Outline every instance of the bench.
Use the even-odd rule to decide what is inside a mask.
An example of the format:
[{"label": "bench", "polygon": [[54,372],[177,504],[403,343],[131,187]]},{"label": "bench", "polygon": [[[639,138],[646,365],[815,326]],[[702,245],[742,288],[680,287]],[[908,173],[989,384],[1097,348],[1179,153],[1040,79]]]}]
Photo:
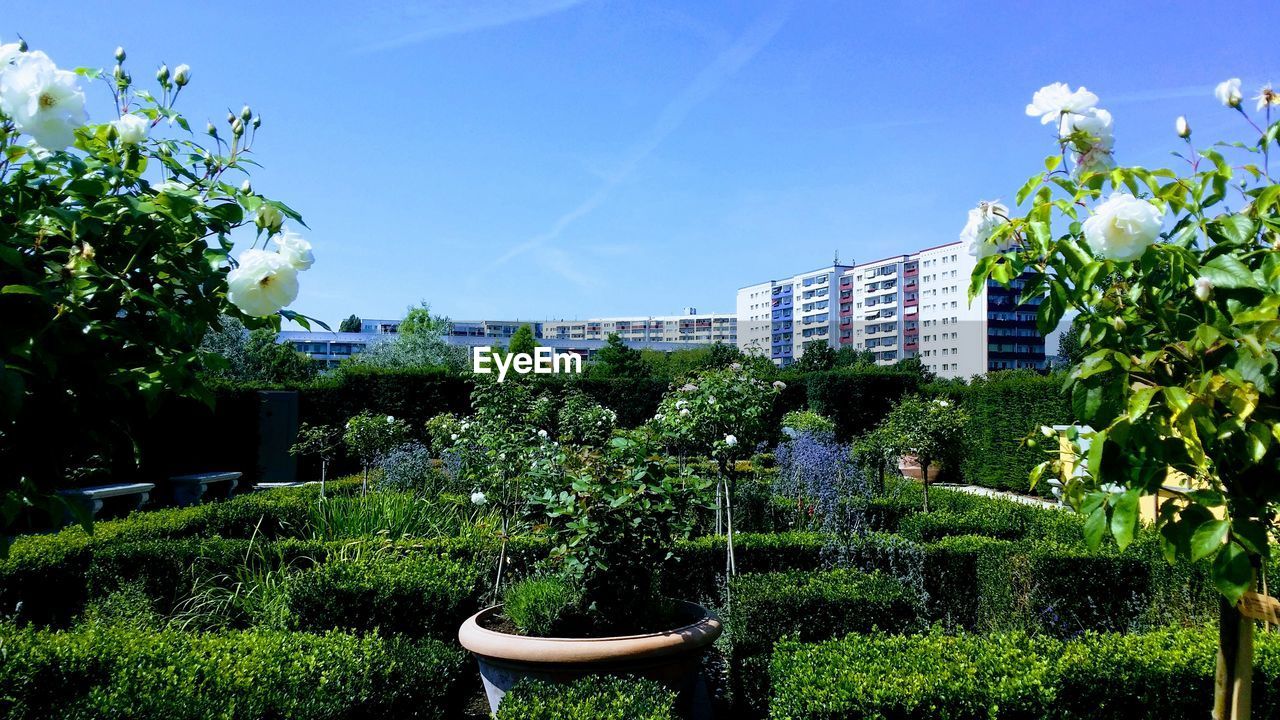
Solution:
[{"label": "bench", "polygon": [[[91,518],[96,518],[103,508],[106,500],[120,498],[120,503],[127,511],[138,510],[148,501],[151,492],[155,487],[155,483],[120,483],[116,484],[60,490],[59,494],[69,502],[78,505],[86,510]],[[63,522],[71,522],[76,519],[69,513]]]},{"label": "bench", "polygon": [[170,478],[175,503],[180,506],[193,505],[199,503],[209,490],[211,486],[218,486],[218,495],[225,498],[230,497],[244,473],[236,471],[225,471],[221,472],[208,472],[174,476]]}]

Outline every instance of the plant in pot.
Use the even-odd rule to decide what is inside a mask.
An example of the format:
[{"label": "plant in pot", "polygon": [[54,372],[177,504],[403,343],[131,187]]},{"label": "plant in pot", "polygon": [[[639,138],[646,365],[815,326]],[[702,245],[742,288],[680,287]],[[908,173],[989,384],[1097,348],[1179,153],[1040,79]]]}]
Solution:
[{"label": "plant in pot", "polygon": [[524,677],[562,682],[599,673],[623,673],[653,678],[681,692],[689,712],[696,718],[706,711],[698,684],[701,652],[722,632],[718,617],[696,604],[663,597],[659,590],[660,569],[674,559],[675,540],[689,533],[689,505],[709,505],[711,483],[665,462],[643,430],[613,438],[606,447],[564,450],[564,481],[532,491],[528,503],[528,521],[551,540],[551,552],[532,577],[513,584],[504,593],[504,605],[486,609],[466,621],[458,634],[462,645],[476,655],[490,704],[495,711],[506,691]]}]

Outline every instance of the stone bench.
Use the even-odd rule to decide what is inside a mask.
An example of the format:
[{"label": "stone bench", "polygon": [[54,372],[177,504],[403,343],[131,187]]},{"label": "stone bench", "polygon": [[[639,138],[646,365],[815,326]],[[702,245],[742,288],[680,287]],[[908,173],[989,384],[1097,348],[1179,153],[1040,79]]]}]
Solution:
[{"label": "stone bench", "polygon": [[[120,483],[108,485],[62,490],[58,493],[69,502],[78,505],[86,510],[91,518],[96,518],[103,508],[107,500],[120,499],[119,504],[129,511],[140,509],[148,501],[151,492],[155,487],[155,483]],[[65,521],[70,522],[76,519],[69,514]]]},{"label": "stone bench", "polygon": [[180,506],[193,505],[199,503],[209,491],[211,486],[217,486],[218,496],[226,498],[231,496],[243,473],[236,471],[225,471],[221,472],[208,472],[174,476],[170,478],[175,503]]}]

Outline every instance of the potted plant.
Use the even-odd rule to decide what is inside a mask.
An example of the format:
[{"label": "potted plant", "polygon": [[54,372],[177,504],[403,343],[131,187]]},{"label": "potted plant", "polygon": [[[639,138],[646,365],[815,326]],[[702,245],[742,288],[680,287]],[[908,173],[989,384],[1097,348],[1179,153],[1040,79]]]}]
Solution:
[{"label": "potted plant", "polygon": [[530,493],[528,519],[552,541],[552,551],[533,576],[507,588],[503,604],[487,608],[464,622],[458,639],[477,659],[491,708],[495,711],[507,690],[522,678],[565,681],[588,675],[621,673],[653,678],[680,692],[685,710],[693,717],[705,716],[708,704],[699,682],[700,654],[721,634],[721,621],[711,612],[693,603],[663,597],[659,590],[659,569],[674,557],[674,541],[689,530],[689,505],[708,505],[711,483],[665,463],[643,431],[613,438],[606,447],[563,450],[564,480],[559,486],[545,486]]}]

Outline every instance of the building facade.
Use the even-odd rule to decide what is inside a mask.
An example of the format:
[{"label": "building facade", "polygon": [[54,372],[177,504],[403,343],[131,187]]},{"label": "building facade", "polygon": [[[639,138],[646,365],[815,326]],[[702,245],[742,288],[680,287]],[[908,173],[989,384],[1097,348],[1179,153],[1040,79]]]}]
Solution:
[{"label": "building facade", "polygon": [[838,345],[840,318],[838,298],[839,277],[852,266],[834,264],[787,278],[759,283],[739,289],[736,303],[739,329],[737,346],[747,352],[766,354],[778,365],[786,367],[802,356],[806,345],[819,342],[834,346]]},{"label": "building facade", "polygon": [[631,342],[652,342],[708,344],[717,343],[736,344],[738,340],[737,327],[737,315],[732,313],[698,313],[695,308],[686,308],[684,314],[665,316],[644,316],[545,321],[535,331],[538,338],[568,340],[605,340],[611,334],[617,334],[621,339]]},{"label": "building facade", "polygon": [[966,377],[1000,369],[1045,367],[1045,341],[1036,328],[1037,303],[1016,304],[1023,283],[1019,279],[1009,289],[990,282],[970,304],[967,295],[969,279],[977,261],[957,242],[850,266],[835,265],[789,278],[739,288],[737,300],[740,321],[739,346],[743,351],[767,355],[778,365],[787,366],[800,357],[807,342],[824,341],[834,348],[848,347],[871,352],[879,365],[915,358],[940,377]]}]

